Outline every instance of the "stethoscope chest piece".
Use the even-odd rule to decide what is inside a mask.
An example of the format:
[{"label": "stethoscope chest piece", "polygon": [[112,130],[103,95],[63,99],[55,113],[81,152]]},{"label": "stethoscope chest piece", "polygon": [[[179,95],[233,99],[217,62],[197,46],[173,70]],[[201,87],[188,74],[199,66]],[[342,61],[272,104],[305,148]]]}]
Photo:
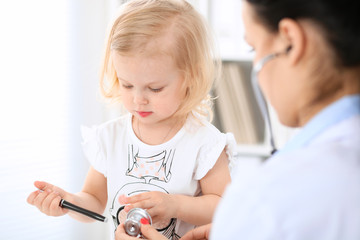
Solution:
[{"label": "stethoscope chest piece", "polygon": [[140,208],[134,208],[129,211],[127,215],[127,218],[124,224],[125,230],[128,235],[136,237],[141,237],[141,232],[140,230],[142,221],[143,222],[145,222],[151,225],[152,224],[152,220],[150,215],[144,209]]}]

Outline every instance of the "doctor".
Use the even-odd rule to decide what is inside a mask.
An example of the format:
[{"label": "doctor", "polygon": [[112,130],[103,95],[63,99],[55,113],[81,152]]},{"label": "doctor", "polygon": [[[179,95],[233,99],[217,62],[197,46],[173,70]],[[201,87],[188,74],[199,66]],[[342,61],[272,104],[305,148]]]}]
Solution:
[{"label": "doctor", "polygon": [[[359,1],[351,0],[336,1],[322,0],[243,0],[243,17],[247,41],[256,51],[253,77],[258,77],[258,82],[266,99],[274,107],[281,122],[286,126],[303,128],[285,147],[277,152],[252,176],[245,178],[236,174],[216,212],[212,226],[208,225],[197,228],[185,235],[182,239],[210,239],[214,240],[235,239],[257,240],[274,239],[309,240],[330,239],[360,239],[360,28]],[[151,226],[143,225],[141,230],[147,239],[162,239]],[[116,239],[131,239],[126,236],[123,229],[118,227]]]}]

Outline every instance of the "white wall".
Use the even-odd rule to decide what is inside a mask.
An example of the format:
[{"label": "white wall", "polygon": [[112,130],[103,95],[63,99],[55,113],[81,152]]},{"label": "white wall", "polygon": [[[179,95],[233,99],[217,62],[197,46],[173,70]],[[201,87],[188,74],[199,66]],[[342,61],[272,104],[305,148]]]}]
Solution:
[{"label": "white wall", "polygon": [[12,240],[43,239],[106,239],[108,235],[107,225],[99,222],[90,224],[79,223],[67,216],[56,218],[43,215],[34,207],[26,203],[27,195],[34,191],[33,180],[45,180],[57,185],[72,193],[80,190],[89,165],[83,156],[81,148],[80,125],[98,124],[108,119],[109,114],[98,101],[96,95],[98,91],[98,74],[107,24],[116,4],[115,0],[98,1],[94,0],[65,1],[47,0],[0,1],[0,27],[1,31],[0,46],[0,192],[0,239]]}]

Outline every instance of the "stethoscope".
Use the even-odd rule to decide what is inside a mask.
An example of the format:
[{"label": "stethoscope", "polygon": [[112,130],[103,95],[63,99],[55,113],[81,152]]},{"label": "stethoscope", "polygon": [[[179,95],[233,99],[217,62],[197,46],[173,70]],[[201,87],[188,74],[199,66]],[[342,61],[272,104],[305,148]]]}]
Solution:
[{"label": "stethoscope", "polygon": [[257,77],[259,73],[267,62],[283,54],[287,54],[291,49],[291,45],[283,52],[270,54],[259,60],[254,66],[252,70],[251,77],[251,81],[254,93],[262,115],[264,119],[266,125],[269,131],[270,139],[270,144],[272,149],[271,151],[271,155],[275,154],[277,151],[274,140],[273,132],[266,100],[265,100],[260,88],[258,84],[258,77]]}]

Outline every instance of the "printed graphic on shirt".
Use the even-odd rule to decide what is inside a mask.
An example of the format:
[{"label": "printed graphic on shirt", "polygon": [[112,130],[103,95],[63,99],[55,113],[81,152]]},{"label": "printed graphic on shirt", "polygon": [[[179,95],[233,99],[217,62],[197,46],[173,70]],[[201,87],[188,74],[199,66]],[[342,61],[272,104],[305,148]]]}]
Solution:
[{"label": "printed graphic on shirt", "polygon": [[169,150],[171,151],[164,150],[161,152],[152,156],[141,156],[138,151],[135,154],[133,145],[129,145],[128,164],[128,170],[126,175],[141,179],[144,179],[147,184],[152,180],[156,180],[165,182],[169,182],[171,177],[171,167],[174,156],[175,150]]},{"label": "printed graphic on shirt", "polygon": [[[134,149],[134,145],[128,145],[128,167],[125,175],[139,180],[139,182],[133,182],[125,184],[119,189],[112,202],[110,212],[114,220],[115,228],[121,223],[125,221],[127,212],[123,211],[125,205],[120,204],[118,200],[121,195],[124,195],[128,197],[141,193],[155,191],[163,192],[169,194],[167,190],[156,184],[159,181],[167,183],[171,180],[171,168],[174,157],[175,150],[164,150],[151,156],[143,156],[139,151]],[[175,230],[177,219],[171,219],[161,222],[153,223],[153,226],[160,232],[169,239],[175,240],[180,238],[175,232]]]}]

